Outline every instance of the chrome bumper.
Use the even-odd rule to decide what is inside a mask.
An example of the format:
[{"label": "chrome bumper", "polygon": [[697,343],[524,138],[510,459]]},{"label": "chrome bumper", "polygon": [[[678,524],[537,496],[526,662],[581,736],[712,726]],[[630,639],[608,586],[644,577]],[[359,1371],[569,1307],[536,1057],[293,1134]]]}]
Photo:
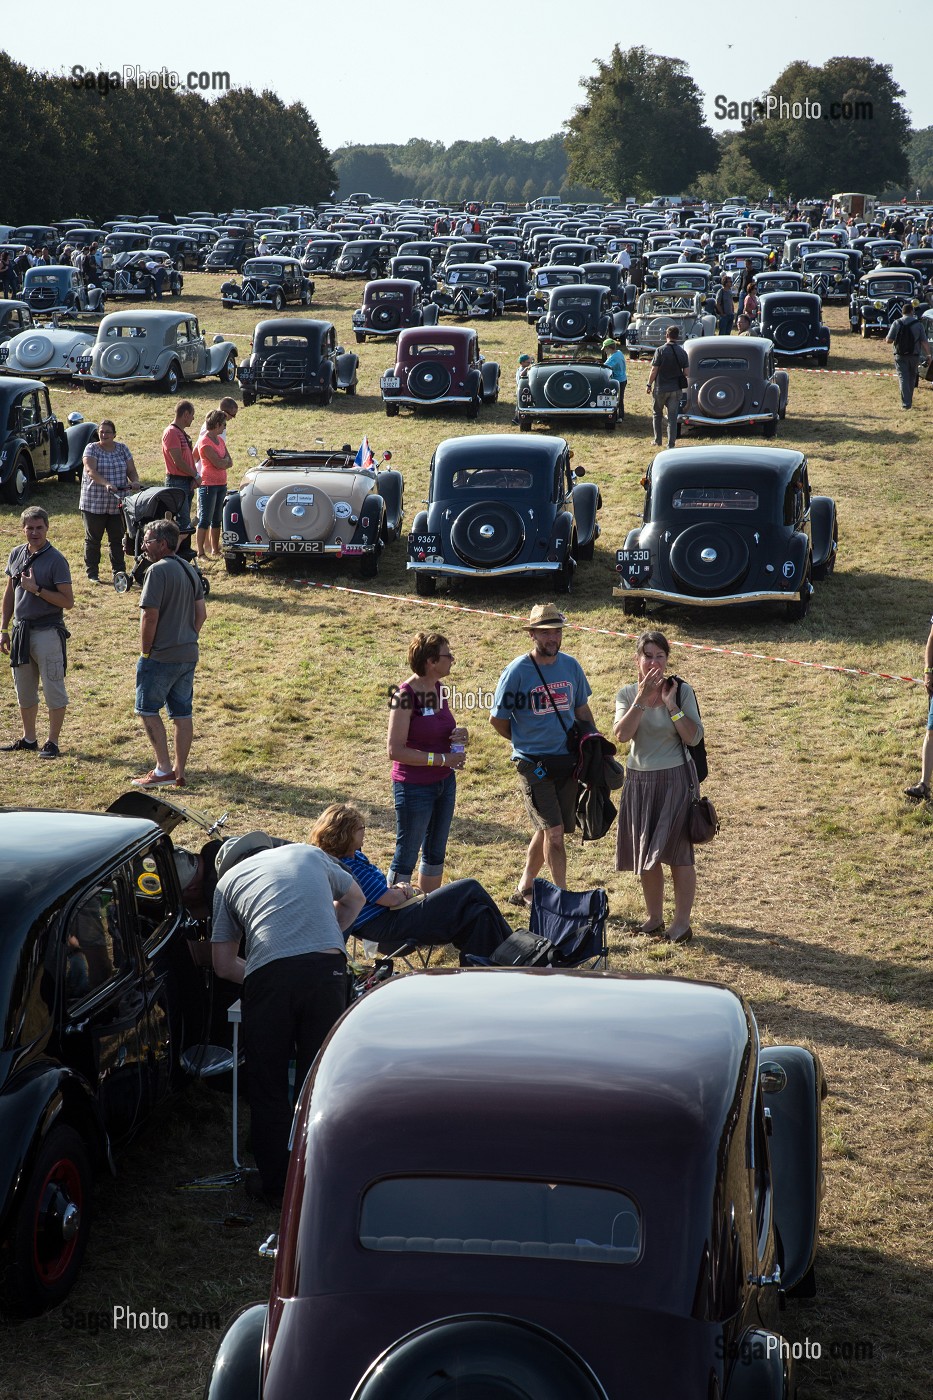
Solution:
[{"label": "chrome bumper", "polygon": [[710,607],[765,602],[789,602],[800,601],[801,591],[781,591],[759,590],[732,595],[720,595],[708,597],[685,594],[660,589],[644,588],[632,588],[625,585],[616,585],[613,589],[613,597],[634,598],[701,607]]},{"label": "chrome bumper", "polygon": [[409,561],[407,563],[407,570],[432,574],[471,577],[490,577],[515,576],[558,572],[563,566],[560,561],[543,561],[531,564],[510,565],[487,569],[470,566],[457,566],[440,561],[436,563],[428,561]]},{"label": "chrome bumper", "polygon": [[611,416],[619,412],[619,405],[618,401],[613,405],[608,407],[604,406],[595,407],[569,408],[550,407],[546,408],[531,408],[518,407],[517,412],[517,417],[539,418],[562,417],[588,417]]},{"label": "chrome bumper", "polygon": [[772,422],[777,423],[778,419],[774,414],[745,415],[721,418],[681,414],[678,419],[679,423],[685,426],[703,426],[722,427],[743,424],[751,425]]},{"label": "chrome bumper", "polygon": [[377,545],[368,545],[350,549],[343,545],[331,544],[324,545],[321,549],[310,551],[274,551],[269,543],[262,544],[252,543],[239,543],[235,545],[222,545],[223,555],[234,555],[240,553],[248,553],[268,556],[272,558],[312,558],[324,555],[341,555],[348,558],[357,557],[376,551]]},{"label": "chrome bumper", "polygon": [[469,404],[473,401],[471,396],[465,395],[446,395],[433,399],[423,399],[409,395],[383,394],[383,404],[389,404],[410,405],[424,407],[440,406],[452,404]]}]

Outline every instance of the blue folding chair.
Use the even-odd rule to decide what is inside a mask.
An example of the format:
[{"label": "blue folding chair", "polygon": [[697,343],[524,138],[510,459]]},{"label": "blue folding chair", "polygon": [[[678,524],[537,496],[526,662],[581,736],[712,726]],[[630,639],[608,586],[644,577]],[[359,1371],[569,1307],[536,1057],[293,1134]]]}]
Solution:
[{"label": "blue folding chair", "polygon": [[587,967],[594,970],[608,968],[609,949],[606,940],[606,928],[609,911],[608,899],[605,890],[600,888],[579,892],[562,889],[539,877],[533,883],[533,894],[528,927],[532,935],[550,940],[556,949],[551,965],[563,967]]}]

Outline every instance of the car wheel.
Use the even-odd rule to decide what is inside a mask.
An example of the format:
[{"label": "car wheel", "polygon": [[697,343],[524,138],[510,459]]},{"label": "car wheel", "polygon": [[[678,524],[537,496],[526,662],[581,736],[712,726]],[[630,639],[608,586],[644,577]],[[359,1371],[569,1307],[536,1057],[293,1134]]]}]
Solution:
[{"label": "car wheel", "polygon": [[90,1230],[92,1173],[86,1145],[77,1132],[62,1124],[50,1131],[39,1151],[22,1195],[13,1234],[13,1257],[6,1286],[9,1303],[19,1311],[34,1314],[60,1303],[76,1282]]},{"label": "car wheel", "polygon": [[245,572],[247,560],[243,554],[224,554],[224,562],[226,573],[233,575],[239,575]]},{"label": "car wheel", "polygon": [[745,578],[749,568],[750,558],[748,545],[740,533],[728,525],[711,521],[689,526],[680,532],[671,545],[669,558],[671,571],[683,590],[701,596],[714,596],[735,591]]},{"label": "car wheel", "polygon": [[245,408],[251,406],[256,403],[256,398],[255,394],[247,390],[243,390],[243,404]]},{"label": "car wheel", "polygon": [[546,380],[543,387],[544,396],[551,406],[564,409],[580,408],[590,400],[592,386],[584,373],[572,367],[566,367],[550,375]]},{"label": "car wheel", "polygon": [[570,549],[562,562],[557,578],[557,592],[569,594],[572,589],[575,567],[575,561],[573,555],[576,545],[572,539]]},{"label": "car wheel", "polygon": [[763,424],[763,437],[766,439],[771,439],[775,438],[777,431],[777,419],[773,419]]},{"label": "car wheel", "polygon": [[822,368],[825,368],[828,362],[828,353],[824,353],[816,356],[817,365]]},{"label": "car wheel", "polygon": [[333,398],[333,388],[331,384],[320,394],[320,403],[322,407],[329,407]]},{"label": "car wheel", "polygon": [[391,418],[399,415],[399,405],[397,404],[386,402],[385,407],[386,416]]},{"label": "car wheel", "polygon": [[345,394],[349,397],[356,396],[357,391],[357,387],[356,383],[346,385],[345,390]]},{"label": "car wheel", "polygon": [[623,598],[623,614],[629,616],[644,616],[646,612],[646,601],[641,598],[633,598],[635,599]]},{"label": "car wheel", "polygon": [[525,542],[525,524],[519,512],[512,506],[502,501],[492,500],[485,502],[481,501],[465,508],[452,523],[450,531],[450,544],[463,562],[474,567],[485,568],[505,565],[515,558]]},{"label": "car wheel", "polygon": [[281,312],[284,306],[284,298],[280,290],[276,290],[273,295],[272,300],[272,307],[275,312]]},{"label": "car wheel", "polygon": [[614,431],[618,422],[618,412],[614,412],[606,418],[605,423],[606,430],[610,432]]},{"label": "car wheel", "polygon": [[416,593],[420,596],[434,596],[437,589],[437,581],[435,577],[418,571],[415,576],[415,581]]},{"label": "car wheel", "polygon": [[789,601],[785,606],[787,620],[793,622],[801,621],[805,618],[809,610],[811,598],[811,590],[809,586],[812,578],[812,567],[809,561],[804,576],[804,580],[799,601]]},{"label": "car wheel", "polygon": [[870,333],[867,325],[863,320],[860,324],[859,328],[861,336],[866,339],[869,338]]},{"label": "car wheel", "polygon": [[530,432],[532,428],[532,418],[528,415],[524,415],[519,418],[519,428],[521,432]]},{"label": "car wheel", "polygon": [[478,416],[481,401],[478,394],[474,394],[469,403],[466,410],[466,417],[470,420],[475,420]]},{"label": "car wheel", "polygon": [[412,368],[408,376],[408,388],[416,397],[431,400],[443,397],[451,387],[451,373],[441,362],[427,360],[418,363]]},{"label": "car wheel", "polygon": [[218,377],[221,382],[227,384],[235,383],[236,377],[236,362],[232,355],[226,361]]},{"label": "car wheel", "polygon": [[181,376],[180,367],[174,360],[168,367],[160,382],[160,386],[163,391],[170,395],[177,395],[181,382]]},{"label": "car wheel", "polygon": [[87,393],[96,394],[102,392],[102,387],[101,383],[89,382],[84,385],[85,390]]},{"label": "car wheel", "polygon": [[5,482],[0,487],[0,495],[6,504],[20,506],[24,504],[28,494],[31,477],[31,465],[26,451],[20,451],[17,455],[10,474]]},{"label": "car wheel", "polygon": [[738,382],[724,375],[717,375],[699,386],[697,397],[699,407],[704,414],[717,418],[726,418],[734,416],[742,410],[745,400],[745,382]]},{"label": "car wheel", "polygon": [[378,574],[381,550],[377,547],[372,553],[363,556],[360,560],[359,575],[361,579],[374,579]]},{"label": "car wheel", "polygon": [[366,338],[365,333],[355,332],[355,337],[356,343],[361,344],[365,343]]},{"label": "car wheel", "polygon": [[312,296],[311,292],[303,289],[301,297],[301,304],[305,307],[310,307],[312,303]]}]

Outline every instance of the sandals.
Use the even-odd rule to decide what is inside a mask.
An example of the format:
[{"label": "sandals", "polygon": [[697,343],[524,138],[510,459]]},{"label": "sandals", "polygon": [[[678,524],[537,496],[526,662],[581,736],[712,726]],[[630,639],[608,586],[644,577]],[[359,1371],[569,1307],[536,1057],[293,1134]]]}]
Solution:
[{"label": "sandals", "polygon": [[682,945],[687,943],[693,939],[693,931],[690,925],[688,928],[678,935],[669,936],[669,941],[673,944],[678,945]]},{"label": "sandals", "polygon": [[907,797],[914,801],[931,801],[931,790],[929,785],[922,781],[914,785],[905,788],[904,792]]},{"label": "sandals", "polygon": [[517,907],[531,907],[533,898],[533,888],[529,887],[523,890],[518,888],[508,896],[506,901],[509,905]]}]

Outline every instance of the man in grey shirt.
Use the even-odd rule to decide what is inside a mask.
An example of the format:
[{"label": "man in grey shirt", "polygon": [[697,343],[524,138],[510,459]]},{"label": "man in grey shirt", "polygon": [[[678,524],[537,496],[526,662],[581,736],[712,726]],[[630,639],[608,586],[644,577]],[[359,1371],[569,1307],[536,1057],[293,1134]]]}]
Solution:
[{"label": "man in grey shirt", "polygon": [[[366,903],[362,891],[347,871],[318,847],[302,844],[273,845],[266,833],[257,832],[224,844],[216,859],[219,878],[213,902],[212,953],[214,971],[221,977],[243,984],[242,1013],[247,1059],[252,1142],[264,1195],[270,1204],[277,1203],[284,1189],[292,1114],[288,1078],[289,1061],[295,1057],[297,1094],[327,1034],[346,1006],[346,955],[344,935]],[[244,958],[238,952],[241,938],[245,938]]]},{"label": "man in grey shirt", "polygon": [[[206,618],[203,584],[197,571],[175,555],[181,535],[177,525],[167,520],[157,520],[145,528],[142,547],[150,563],[141,592],[140,655],[137,665],[135,712],[140,716],[155,753],[156,767],[133,782],[137,787],[186,786],[185,767],[193,736],[193,678],[199,655],[198,637]],[[166,731],[159,713],[163,705],[174,726],[174,763],[169,756]]]}]

